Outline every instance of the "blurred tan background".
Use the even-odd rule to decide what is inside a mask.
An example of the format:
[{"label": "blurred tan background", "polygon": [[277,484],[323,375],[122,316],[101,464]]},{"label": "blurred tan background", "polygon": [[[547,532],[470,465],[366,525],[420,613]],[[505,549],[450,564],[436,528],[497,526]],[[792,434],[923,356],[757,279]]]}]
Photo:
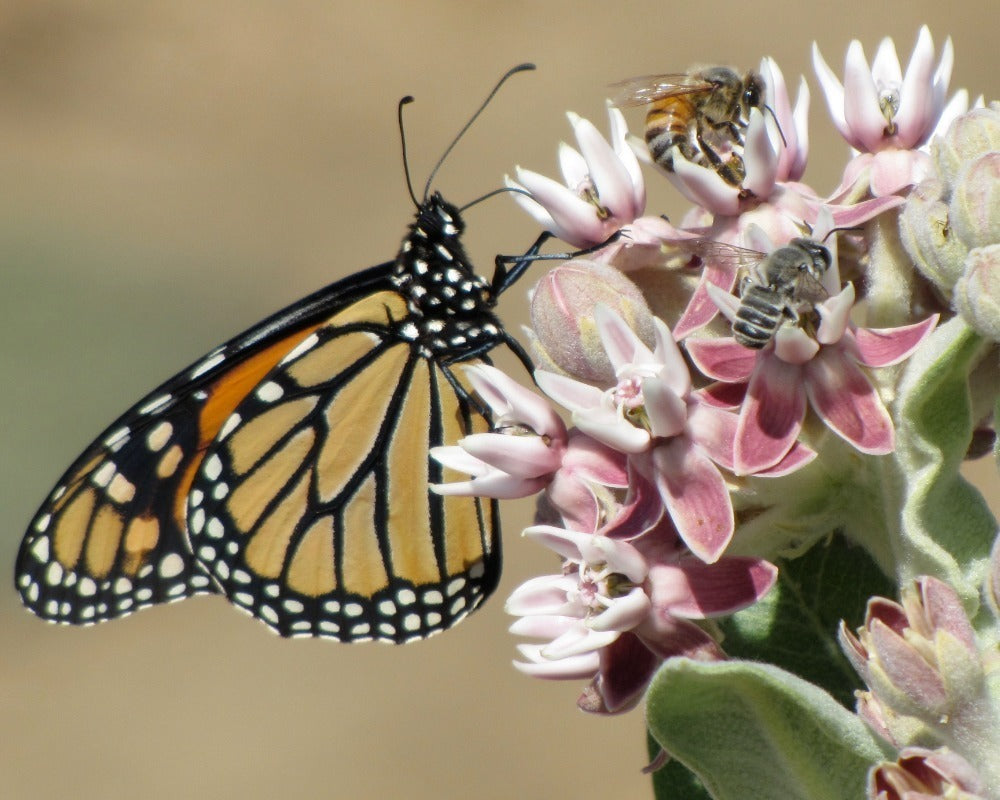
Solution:
[{"label": "blurred tan background", "polygon": [[[710,2],[335,2],[69,2],[6,0],[0,6],[0,298],[3,437],[0,558],[0,795],[6,798],[649,797],[641,714],[605,719],[584,716],[573,706],[580,685],[543,683],[515,673],[502,599],[523,579],[553,568],[545,553],[517,538],[530,513],[527,505],[505,509],[507,571],[497,599],[450,634],[403,648],[281,641],[215,597],[154,609],[118,622],[82,630],[48,627],[21,610],[9,576],[19,539],[33,511],[74,456],[121,411],[156,383],[272,310],[361,267],[392,257],[412,213],[400,164],[394,104],[406,92],[418,99],[408,110],[409,147],[416,186],[501,72],[519,61],[536,61],[539,72],[515,78],[451,157],[435,183],[459,204],[494,188],[516,163],[555,175],[557,142],[572,135],[562,112],[570,108],[603,124],[606,83],[635,74],[680,70],[698,61],[754,66],[764,54],[775,56],[793,87],[803,72],[813,88],[812,153],[806,179],[823,193],[835,186],[846,150],[833,133],[808,60],[813,38],[838,72],[848,40],[860,36],[870,57],[882,35],[893,35],[905,63],[921,23],[929,22],[938,48],[950,33],[958,52],[952,85],[998,97],[995,21],[986,3],[811,4]],[[537,233],[508,199],[499,198],[468,212],[468,248],[484,274],[491,274],[493,253],[523,250]],[[685,206],[654,178],[649,208],[676,214]],[[500,308],[513,331],[523,317],[525,281]]]}]

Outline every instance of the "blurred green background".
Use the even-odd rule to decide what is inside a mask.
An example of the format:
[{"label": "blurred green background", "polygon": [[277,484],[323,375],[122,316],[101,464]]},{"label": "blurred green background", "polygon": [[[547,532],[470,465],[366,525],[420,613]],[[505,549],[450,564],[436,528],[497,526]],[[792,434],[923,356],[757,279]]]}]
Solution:
[{"label": "blurred green background", "polygon": [[[403,93],[417,96],[407,115],[411,161],[416,185],[503,70],[519,61],[536,61],[539,72],[516,77],[450,158],[436,184],[459,204],[496,187],[516,163],[555,175],[557,141],[572,137],[562,111],[570,108],[603,124],[605,86],[616,79],[714,62],[750,67],[772,54],[793,87],[803,72],[813,88],[812,152],[806,178],[821,194],[835,187],[847,150],[831,129],[808,59],[813,38],[838,71],[848,40],[860,36],[870,57],[882,35],[893,35],[905,64],[921,22],[929,22],[938,48],[950,33],[957,49],[952,85],[997,98],[995,17],[986,3],[811,4],[710,2],[301,2],[89,2],[4,0],[0,12],[0,286],[2,460],[0,564],[0,795],[6,798],[619,797],[649,797],[641,714],[607,720],[583,715],[573,707],[579,684],[550,684],[517,675],[502,600],[518,582],[555,566],[541,549],[518,540],[530,506],[505,508],[507,566],[498,598],[450,634],[403,648],[281,641],[216,598],[200,598],[89,629],[50,628],[21,610],[9,576],[24,527],[63,469],[102,428],[148,389],[232,334],[323,284],[393,255],[412,212],[400,164],[394,105]],[[495,252],[521,252],[537,233],[508,199],[499,198],[469,211],[468,250],[487,275]],[[685,207],[663,182],[651,177],[650,210],[678,214]],[[523,289],[516,289],[500,307],[513,332],[524,317]]]}]

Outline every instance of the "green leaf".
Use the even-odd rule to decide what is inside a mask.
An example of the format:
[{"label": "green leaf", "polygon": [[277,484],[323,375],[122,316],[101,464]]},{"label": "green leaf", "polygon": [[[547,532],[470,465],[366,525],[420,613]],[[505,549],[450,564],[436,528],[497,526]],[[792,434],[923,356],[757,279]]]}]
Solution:
[{"label": "green leaf", "polygon": [[[677,761],[672,759],[662,767],[651,774],[654,796],[658,800],[711,800],[711,796],[693,773]],[[651,761],[657,757],[661,751],[660,746],[652,736],[647,732],[649,756]]]},{"label": "green leaf", "polygon": [[720,622],[720,627],[725,635],[722,645],[729,656],[770,662],[822,687],[847,708],[854,708],[854,690],[862,688],[860,680],[839,648],[836,638],[838,624],[843,618],[851,628],[862,624],[867,599],[875,595],[895,597],[896,589],[863,548],[854,545],[839,535],[825,538],[798,559],[778,561],[780,570],[778,583],[761,602]]},{"label": "green leaf", "polygon": [[900,469],[903,493],[902,522],[898,545],[901,583],[922,574],[930,574],[950,583],[970,609],[978,605],[978,588],[984,576],[990,547],[998,525],[981,494],[958,473],[971,438],[972,424],[969,375],[987,350],[987,343],[957,317],[938,327],[910,360],[899,386],[896,460]]},{"label": "green leaf", "polygon": [[678,658],[667,661],[653,680],[647,698],[647,720],[651,734],[664,749],[695,773],[715,800],[838,800],[863,796],[869,766],[887,757],[887,753],[861,720],[820,689],[776,667],[748,662],[699,662]]}]

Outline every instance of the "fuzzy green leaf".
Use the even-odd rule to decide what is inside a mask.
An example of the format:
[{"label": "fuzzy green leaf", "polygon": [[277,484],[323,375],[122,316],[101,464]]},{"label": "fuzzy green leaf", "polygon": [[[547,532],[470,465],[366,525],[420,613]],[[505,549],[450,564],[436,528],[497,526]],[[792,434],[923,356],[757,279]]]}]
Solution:
[{"label": "fuzzy green leaf", "polygon": [[748,662],[697,662],[680,658],[668,660],[654,678],[647,697],[647,721],[651,734],[663,748],[696,774],[715,800],[842,800],[847,797],[863,797],[868,768],[887,754],[861,720],[820,689],[776,667]]},{"label": "fuzzy green leaf", "polygon": [[974,607],[997,524],[981,494],[959,474],[959,467],[970,443],[973,424],[968,376],[986,351],[987,344],[958,317],[938,327],[911,358],[900,384],[897,407],[899,419],[896,456],[903,493],[902,522],[898,544],[900,580],[905,581],[922,574],[932,574],[955,587],[969,607]]}]

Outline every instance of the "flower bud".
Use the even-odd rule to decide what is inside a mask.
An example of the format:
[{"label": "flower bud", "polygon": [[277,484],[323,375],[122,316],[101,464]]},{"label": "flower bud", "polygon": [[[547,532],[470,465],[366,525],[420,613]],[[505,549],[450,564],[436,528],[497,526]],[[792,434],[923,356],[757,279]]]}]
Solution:
[{"label": "flower bud", "polygon": [[973,766],[959,755],[945,748],[935,750],[919,747],[909,747],[902,750],[897,761],[892,763],[885,762],[874,767],[869,775],[867,794],[869,798],[883,800],[905,800],[909,798],[952,798],[964,800],[978,800],[987,797],[985,784]]},{"label": "flower bud", "polygon": [[[881,704],[885,721],[895,718],[915,718],[930,729],[943,733],[942,726],[952,725],[951,735],[956,735],[955,727],[968,724],[968,715],[984,716],[979,708],[983,690],[983,666],[972,627],[957,595],[951,587],[939,580],[927,576],[916,579],[915,585],[904,587],[901,604],[880,597],[869,600],[865,624],[856,637],[842,627],[840,633],[841,647],[871,690],[873,700]],[[893,738],[906,744],[904,732],[890,725]]]},{"label": "flower bud", "polygon": [[618,270],[607,265],[583,259],[575,259],[550,270],[535,287],[531,301],[531,315],[535,337],[532,343],[535,357],[544,364],[552,365],[578,379],[593,383],[614,384],[615,374],[597,331],[594,309],[598,303],[607,305],[625,320],[642,342],[651,348],[655,342],[655,330],[651,313],[639,289]]},{"label": "flower bud", "polygon": [[949,184],[954,182],[965,164],[991,151],[1000,151],[1000,109],[995,105],[989,108],[976,108],[960,116],[954,120],[945,135],[936,138],[932,141],[931,150],[939,175]]},{"label": "flower bud", "polygon": [[943,201],[944,185],[938,179],[927,179],[913,188],[899,217],[899,228],[901,240],[908,254],[919,271],[942,290],[950,291],[963,272],[967,248],[950,227],[948,205]]},{"label": "flower bud", "polygon": [[973,329],[986,338],[1000,342],[1000,243],[983,247],[978,247],[968,253],[965,263],[965,271],[955,285],[954,304],[957,311]]},{"label": "flower bud", "polygon": [[964,244],[970,248],[1000,243],[1000,151],[994,151],[981,156],[969,164],[961,171],[953,189],[950,205],[950,220],[955,231]]}]

